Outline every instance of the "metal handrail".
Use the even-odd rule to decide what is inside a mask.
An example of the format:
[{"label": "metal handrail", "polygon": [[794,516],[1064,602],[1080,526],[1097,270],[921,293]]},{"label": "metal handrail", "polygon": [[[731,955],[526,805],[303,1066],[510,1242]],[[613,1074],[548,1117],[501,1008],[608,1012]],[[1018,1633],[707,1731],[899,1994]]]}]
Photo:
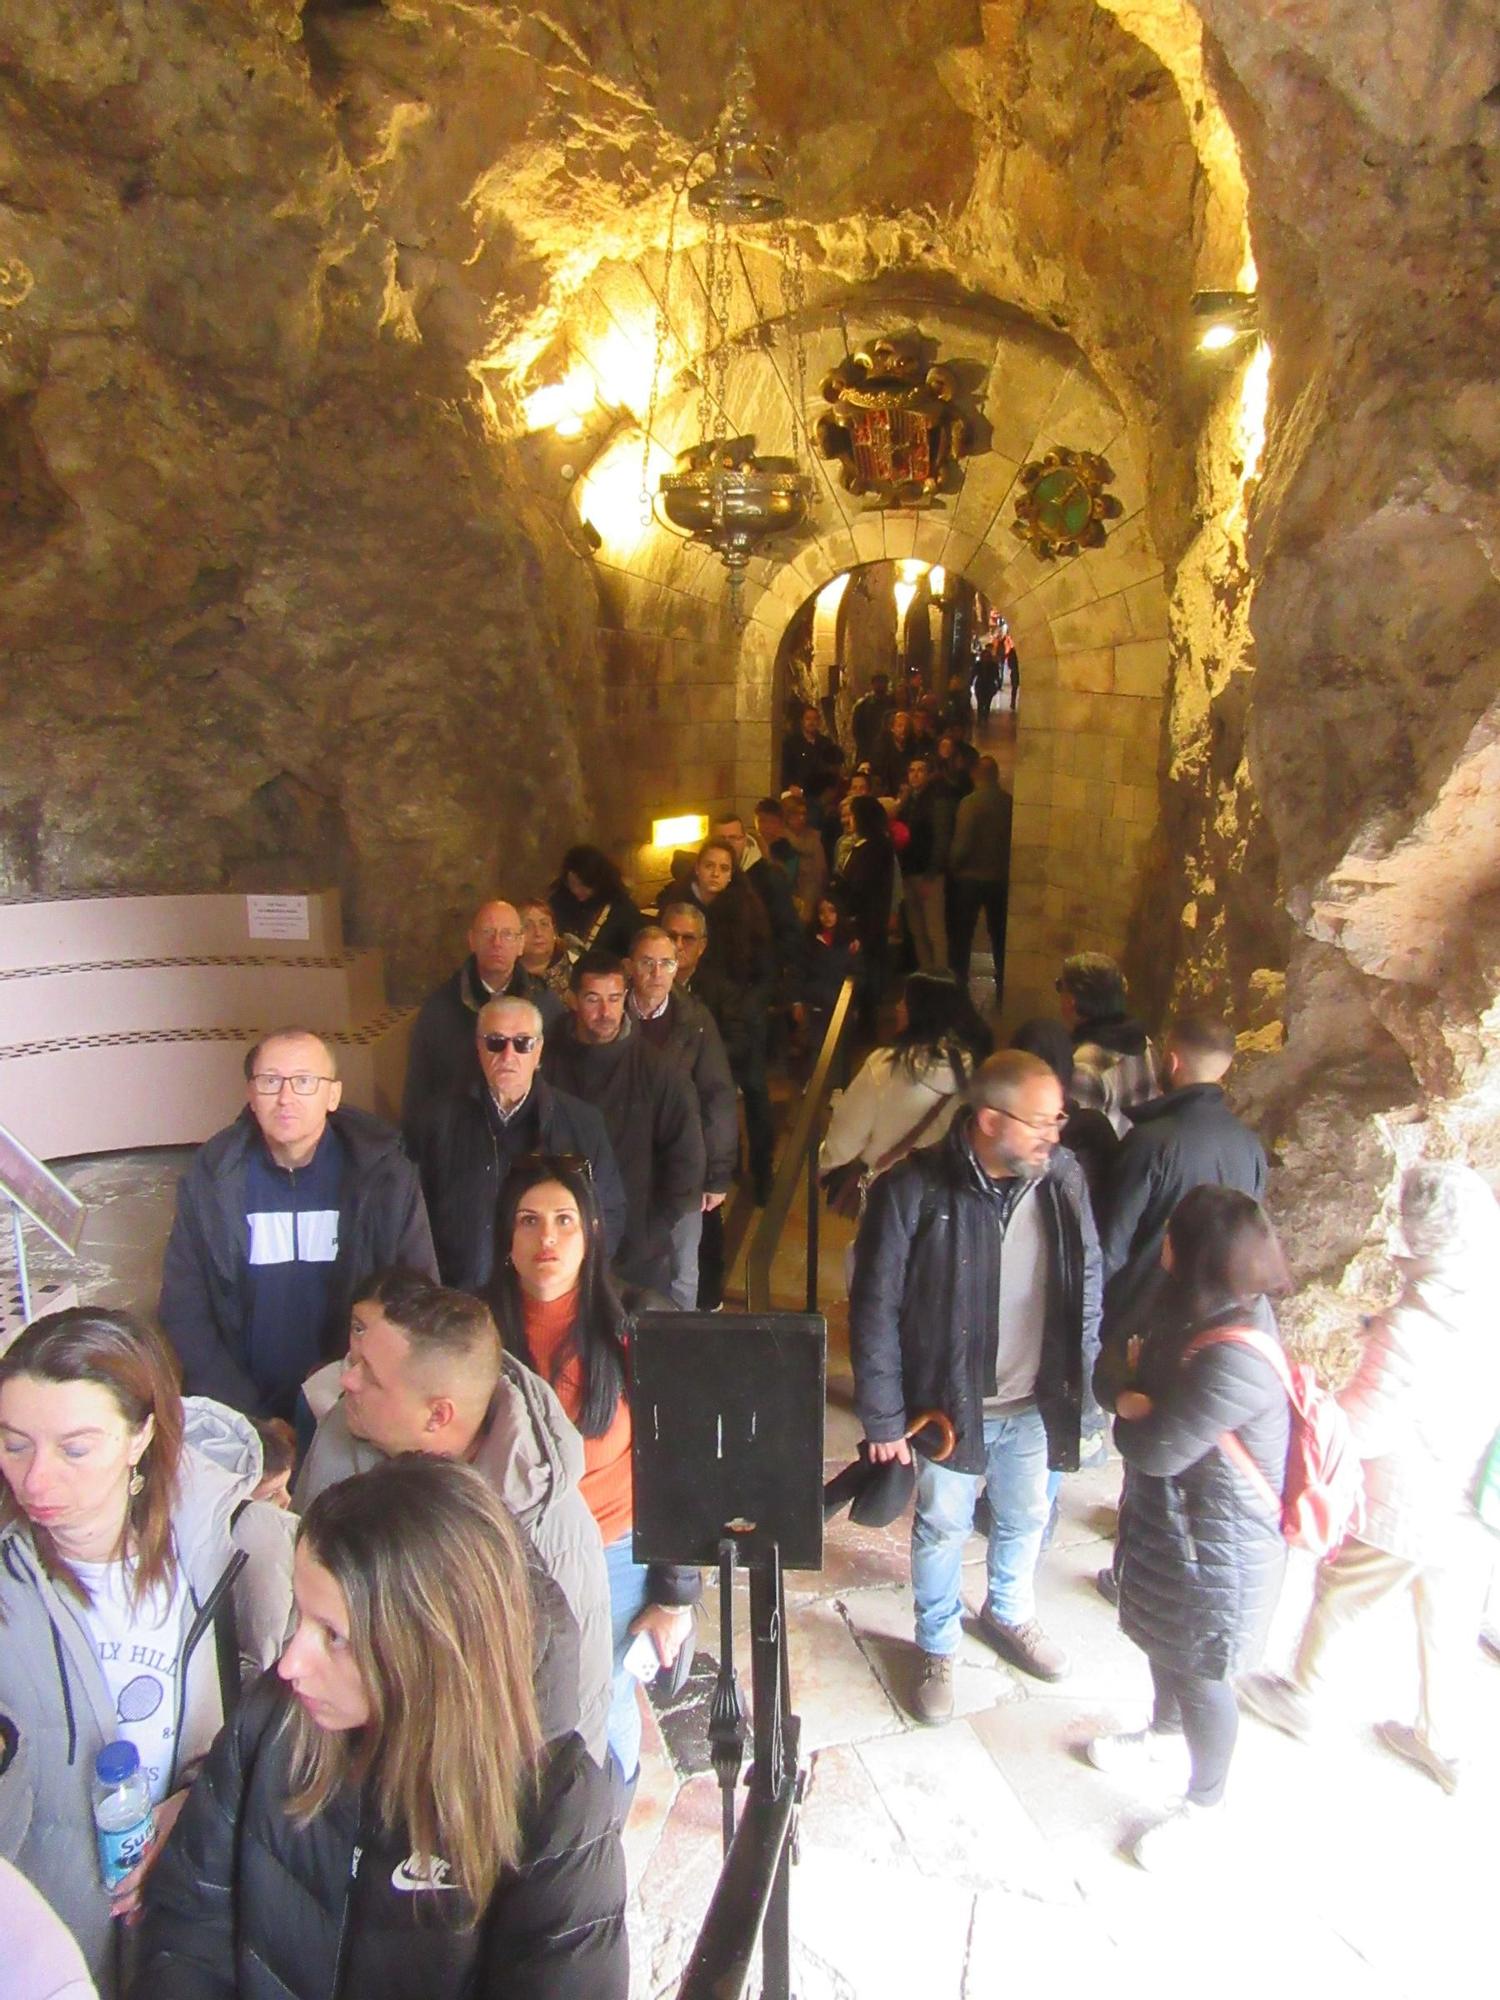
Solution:
[{"label": "metal handrail", "polygon": [[772,1264],[804,1169],[807,1175],[807,1311],[817,1311],[819,1221],[817,1163],[822,1116],[835,1083],[846,1082],[846,1033],[854,1003],[854,980],[846,979],[840,989],[816,1064],[805,1091],[774,1178],[771,1192],[754,1234],[746,1260],[746,1302],[750,1312],[770,1309]]}]

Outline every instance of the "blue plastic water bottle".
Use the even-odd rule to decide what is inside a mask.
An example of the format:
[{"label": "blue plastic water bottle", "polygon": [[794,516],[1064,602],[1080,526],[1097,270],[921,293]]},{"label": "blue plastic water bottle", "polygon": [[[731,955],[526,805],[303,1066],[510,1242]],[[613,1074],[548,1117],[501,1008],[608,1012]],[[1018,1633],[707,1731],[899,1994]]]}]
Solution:
[{"label": "blue plastic water bottle", "polygon": [[112,1892],[141,1860],[155,1833],[154,1813],[148,1784],[135,1743],[119,1738],[103,1747],[95,1758],[94,1814],[102,1879],[106,1888]]}]

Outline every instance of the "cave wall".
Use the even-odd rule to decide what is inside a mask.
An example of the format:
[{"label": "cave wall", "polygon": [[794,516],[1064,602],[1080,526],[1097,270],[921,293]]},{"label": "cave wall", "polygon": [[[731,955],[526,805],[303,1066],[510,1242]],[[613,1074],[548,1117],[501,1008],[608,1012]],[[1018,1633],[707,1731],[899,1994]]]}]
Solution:
[{"label": "cave wall", "polygon": [[[1500,1177],[1496,1024],[1500,848],[1495,740],[1500,711],[1500,394],[1500,300],[1493,278],[1500,261],[1500,22],[1484,0],[1440,6],[1301,9],[1270,0],[1204,0],[1212,74],[1243,151],[1272,362],[1265,462],[1249,503],[1244,566],[1253,577],[1244,695],[1231,690],[1218,753],[1222,784],[1179,820],[1180,839],[1214,877],[1213,853],[1272,847],[1289,931],[1284,1047],[1251,1074],[1246,1099],[1279,1143],[1278,1204],[1309,1288],[1299,1310],[1310,1325],[1348,1323],[1351,1299],[1387,1283],[1381,1252],[1400,1168],[1420,1153],[1457,1154]],[[1260,957],[1268,908],[1220,874],[1199,912],[1242,965]]]},{"label": "cave wall", "polygon": [[[558,459],[524,436],[522,394],[591,342],[649,348],[672,180],[715,114],[741,18],[726,4],[697,9],[686,33],[662,0],[523,16],[436,0],[355,6],[329,0],[125,0],[106,16],[77,0],[43,0],[0,25],[0,605],[9,640],[0,721],[20,751],[0,775],[0,885],[6,893],[336,881],[354,938],[387,947],[396,992],[411,992],[448,960],[467,905],[493,887],[536,884],[565,838],[590,831],[627,854],[654,808],[759,792],[774,754],[769,663],[689,581],[709,558],[681,551],[649,576],[608,546],[592,553]],[[1162,312],[1226,223],[1194,160],[1190,106],[1157,56],[1088,0],[949,1],[891,22],[842,3],[787,32],[774,11],[749,33],[759,99],[798,176],[810,303],[871,292],[902,272],[1078,325],[1147,456],[1161,455],[1152,508],[1190,509],[1190,428],[1151,429],[1172,378]],[[735,272],[735,334],[775,318],[776,300],[750,269]]]},{"label": "cave wall", "polygon": [[411,340],[389,302],[391,242],[339,137],[302,42],[270,8],[174,6],[111,10],[55,5],[9,10],[0,57],[0,251],[6,273],[0,369],[0,612],[7,650],[0,690],[0,893],[338,884],[353,937],[385,945],[395,991],[413,992],[455,949],[471,905],[504,872],[536,881],[587,807],[571,716],[591,662],[594,590],[586,564],[513,480],[468,391],[467,353]]}]

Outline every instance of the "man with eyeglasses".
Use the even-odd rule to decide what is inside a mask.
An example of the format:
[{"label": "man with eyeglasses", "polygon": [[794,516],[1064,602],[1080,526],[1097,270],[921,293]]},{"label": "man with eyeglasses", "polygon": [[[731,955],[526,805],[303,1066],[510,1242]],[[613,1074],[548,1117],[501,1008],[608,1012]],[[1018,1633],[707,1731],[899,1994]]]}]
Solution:
[{"label": "man with eyeglasses", "polygon": [[492,1275],[494,1220],[500,1194],[514,1162],[536,1153],[575,1155],[587,1162],[594,1182],[611,1259],[617,1252],[625,1229],[626,1197],[610,1140],[600,1112],[537,1074],[545,1045],[541,1011],[529,1000],[503,997],[486,1002],[475,1019],[475,1051],[479,1078],[465,1090],[426,1105],[406,1127],[407,1142],[420,1170],[443,1284],[467,1292],[481,1292]]},{"label": "man with eyeglasses", "polygon": [[[960,1639],[962,1557],[982,1488],[990,1505],[986,1597],[977,1619],[980,1635],[1010,1662],[1036,1678],[1054,1682],[1067,1674],[1070,1660],[1037,1622],[1034,1577],[1049,1513],[1049,1468],[1077,1470],[1085,1393],[1097,1352],[1101,1293],[1101,1256],[1082,1171],[1058,1139],[1065,1117],[1062,1089],[1053,1070],[1037,1056],[1011,1049],[986,1060],[972,1080],[969,1110],[937,1145],[915,1151],[871,1185],[856,1245],[849,1318],[857,1404],[872,1461],[912,1462],[906,1428],[923,1410],[941,1410],[956,1427],[956,1445],[944,1464],[920,1457],[912,1538],[912,1574],[920,1668],[912,1712],[923,1724],[945,1723],[954,1713],[954,1662]],[[913,1438],[919,1455],[935,1449],[930,1428]]]},{"label": "man with eyeglasses", "polygon": [[407,1129],[425,1107],[452,1094],[465,1092],[479,1080],[475,1060],[475,1021],[480,1009],[492,998],[509,997],[531,1001],[542,1013],[544,1032],[563,1025],[566,1010],[561,999],[542,979],[528,972],[521,959],[525,935],[520,912],[508,901],[491,900],[477,909],[468,932],[469,955],[462,965],[422,1003],[411,1034],[402,1106],[402,1126]]},{"label": "man with eyeglasses", "polygon": [[342,1352],[351,1303],[372,1271],[397,1262],[436,1276],[433,1244],[418,1177],[394,1130],[371,1114],[341,1104],[341,1088],[331,1047],[312,1031],[287,1027],[261,1039],[246,1056],[247,1105],[233,1124],[202,1144],[179,1184],[175,1218],[165,1253],[158,1316],[182,1361],[185,1393],[207,1395],[253,1417],[292,1419],[302,1382],[323,1363]]},{"label": "man with eyeglasses", "polygon": [[673,1232],[685,1216],[700,1214],[706,1183],[706,1156],[696,1096],[691,1081],[642,1035],[625,1007],[630,980],[624,960],[596,948],[580,956],[569,980],[573,1031],[554,1040],[543,1058],[547,1080],[596,1109],[603,1120],[624,1186],[627,1216],[617,1261],[618,1274],[629,1283],[666,1293],[671,1288]]},{"label": "man with eyeglasses", "polygon": [[706,1160],[704,1190],[699,1208],[687,1211],[672,1228],[670,1295],[679,1307],[689,1310],[698,1303],[700,1241],[706,1219],[720,1208],[731,1185],[738,1158],[739,1132],[737,1093],[720,1033],[706,1006],[675,986],[679,950],[667,928],[649,925],[636,933],[628,966],[630,991],[626,1002],[632,1028],[686,1078],[693,1091],[703,1136]]}]

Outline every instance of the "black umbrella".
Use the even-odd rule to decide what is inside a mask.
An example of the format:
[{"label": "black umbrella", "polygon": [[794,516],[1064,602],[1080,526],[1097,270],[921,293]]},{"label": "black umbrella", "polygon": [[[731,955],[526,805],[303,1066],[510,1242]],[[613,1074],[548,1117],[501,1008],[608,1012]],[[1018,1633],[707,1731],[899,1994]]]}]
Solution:
[{"label": "black umbrella", "polygon": [[[824,1522],[834,1519],[847,1505],[851,1520],[859,1526],[883,1528],[898,1518],[912,1497],[916,1476],[912,1464],[890,1459],[875,1463],[869,1456],[869,1440],[861,1440],[858,1458],[827,1482],[823,1491]],[[957,1438],[952,1422],[941,1412],[928,1410],[912,1420],[903,1435],[908,1440],[930,1423],[940,1431],[941,1447],[929,1455],[937,1463],[949,1458]]]}]

